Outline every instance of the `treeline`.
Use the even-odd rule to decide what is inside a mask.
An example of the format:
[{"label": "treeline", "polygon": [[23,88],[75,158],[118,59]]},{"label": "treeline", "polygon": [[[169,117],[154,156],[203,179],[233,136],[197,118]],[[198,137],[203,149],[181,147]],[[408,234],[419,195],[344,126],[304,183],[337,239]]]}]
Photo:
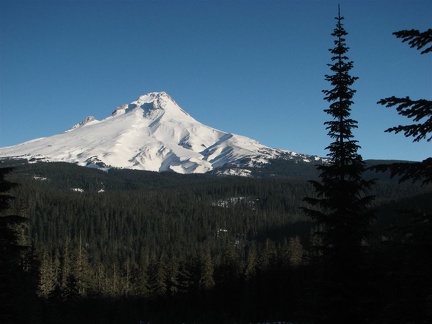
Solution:
[{"label": "treeline", "polygon": [[[315,247],[314,224],[300,211],[305,196],[313,195],[312,187],[307,181],[299,179],[253,179],[199,175],[186,176],[124,170],[98,171],[60,163],[38,163],[19,167],[8,178],[20,184],[11,192],[15,198],[11,209],[19,210],[29,217],[29,236],[37,270],[37,294],[41,304],[33,322],[56,323],[59,317],[65,318],[63,322],[96,322],[105,323],[132,322],[147,319],[157,322],[197,321],[204,322],[257,321],[274,318],[297,319],[305,317],[317,268],[314,264]],[[412,208],[413,198],[418,208],[430,208],[430,187],[384,181],[374,188],[377,209],[381,208],[375,226],[377,235],[367,244],[375,248],[391,236],[384,231],[391,224],[395,224],[396,209]]]}]

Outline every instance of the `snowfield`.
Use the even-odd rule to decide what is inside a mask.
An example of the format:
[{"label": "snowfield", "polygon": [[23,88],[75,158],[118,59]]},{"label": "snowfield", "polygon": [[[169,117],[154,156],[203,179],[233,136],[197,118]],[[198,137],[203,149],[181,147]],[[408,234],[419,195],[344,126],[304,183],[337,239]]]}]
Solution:
[{"label": "snowfield", "polygon": [[102,120],[97,120],[91,115],[62,134],[36,139],[13,146],[0,148],[0,158],[22,158],[31,160],[71,162],[84,166],[103,168],[122,168],[155,171],[173,171],[179,173],[204,173],[223,167],[229,167],[223,174],[249,175],[248,171],[242,168],[262,165],[273,159],[279,158],[315,162],[321,158],[313,156],[267,147],[250,138],[221,131],[205,125],[197,121],[187,113],[165,92],[153,92],[139,97],[136,101],[117,107],[111,115]]}]

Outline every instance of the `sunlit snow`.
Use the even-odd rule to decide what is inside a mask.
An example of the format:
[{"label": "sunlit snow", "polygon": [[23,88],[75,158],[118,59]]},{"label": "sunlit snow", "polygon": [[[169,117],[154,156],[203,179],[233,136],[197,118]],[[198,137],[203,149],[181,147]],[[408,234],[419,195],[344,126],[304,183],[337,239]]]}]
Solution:
[{"label": "sunlit snow", "polygon": [[233,167],[229,174],[235,170],[246,176],[248,172],[240,168],[268,163],[269,159],[282,158],[288,159],[293,158],[313,161],[315,157],[283,150],[269,148],[247,137],[224,132],[205,125],[197,121],[177,105],[175,101],[165,92],[154,92],[139,97],[136,101],[120,106],[108,117],[100,121],[90,116],[63,133],[49,137],[37,139],[13,146],[0,148],[0,157],[24,158],[30,160],[37,159],[43,161],[59,161],[75,163],[84,166],[103,168],[111,167],[155,171],[173,171],[179,173],[204,173],[222,167]]}]

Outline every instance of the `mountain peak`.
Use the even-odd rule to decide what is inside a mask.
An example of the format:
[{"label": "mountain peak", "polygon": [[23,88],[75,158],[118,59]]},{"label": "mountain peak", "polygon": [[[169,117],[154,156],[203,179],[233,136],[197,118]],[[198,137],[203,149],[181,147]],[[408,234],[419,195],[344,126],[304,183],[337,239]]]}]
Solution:
[{"label": "mountain peak", "polygon": [[139,98],[129,104],[125,104],[118,107],[116,109],[112,114],[112,116],[116,116],[133,110],[136,108],[140,108],[144,111],[144,115],[147,116],[153,115],[154,111],[161,110],[165,113],[184,115],[190,117],[190,115],[181,108],[178,105],[166,92],[162,91],[163,92],[152,92],[139,96]]},{"label": "mountain peak", "polygon": [[162,91],[160,92],[152,92],[139,96],[139,98],[134,102],[139,103],[145,103],[157,101],[163,102],[164,101],[170,101],[174,102],[174,101],[166,92]]},{"label": "mountain peak", "polygon": [[69,131],[49,137],[37,139],[9,147],[0,148],[0,158],[22,158],[30,160],[70,162],[85,166],[103,168],[123,168],[153,171],[172,171],[180,173],[203,173],[222,168],[234,169],[236,174],[244,169],[264,165],[274,159],[292,159],[296,161],[317,161],[316,157],[267,147],[250,138],[221,131],[200,123],[188,114],[165,92],[152,92],[141,96],[136,100],[118,107],[112,115],[100,120],[90,116]]}]

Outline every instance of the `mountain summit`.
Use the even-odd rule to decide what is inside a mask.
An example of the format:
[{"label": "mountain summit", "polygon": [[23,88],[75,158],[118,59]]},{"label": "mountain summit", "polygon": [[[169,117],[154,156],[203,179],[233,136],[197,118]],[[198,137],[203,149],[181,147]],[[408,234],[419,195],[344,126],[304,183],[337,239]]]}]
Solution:
[{"label": "mountain summit", "polygon": [[99,121],[90,116],[63,133],[49,137],[32,140],[18,145],[0,148],[0,158],[21,158],[32,160],[70,162],[85,166],[103,168],[123,168],[156,171],[173,171],[179,173],[203,173],[221,168],[227,172],[235,170],[234,174],[238,173],[242,168],[255,167],[268,163],[273,159],[292,159],[310,162],[320,159],[317,157],[268,147],[246,137],[221,131],[205,125],[197,121],[186,112],[165,92],[153,92],[139,97],[136,101],[117,107],[111,116]]},{"label": "mountain summit", "polygon": [[125,104],[117,108],[111,115],[114,116],[128,112],[139,107],[143,110],[146,117],[151,119],[152,118],[154,119],[156,115],[159,116],[167,114],[172,118],[179,118],[181,119],[187,116],[192,119],[184,110],[180,108],[174,100],[165,92],[153,92],[145,95],[140,96],[137,100],[129,104]]}]

